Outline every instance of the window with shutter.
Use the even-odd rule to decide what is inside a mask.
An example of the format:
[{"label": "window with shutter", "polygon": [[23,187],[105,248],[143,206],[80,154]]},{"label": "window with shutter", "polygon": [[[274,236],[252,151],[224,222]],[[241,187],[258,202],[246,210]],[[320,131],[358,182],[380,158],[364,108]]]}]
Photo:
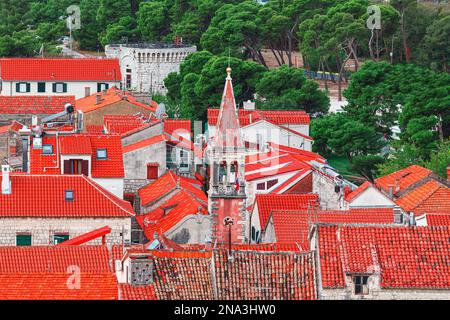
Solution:
[{"label": "window with shutter", "polygon": [[46,91],[46,83],[44,82],[39,82],[38,85],[38,92],[41,93],[45,93]]},{"label": "window with shutter", "polygon": [[64,164],[63,168],[64,170],[64,174],[72,174],[71,167],[71,165],[70,160],[64,160]]},{"label": "window with shutter", "polygon": [[82,174],[86,176],[89,176],[89,161],[87,160],[82,160]]},{"label": "window with shutter", "polygon": [[31,234],[19,234],[17,235],[16,236],[16,246],[31,246],[32,244],[32,238]]},{"label": "window with shutter", "polygon": [[147,166],[147,179],[157,179],[158,177],[158,166],[154,164],[150,164],[148,165]]}]

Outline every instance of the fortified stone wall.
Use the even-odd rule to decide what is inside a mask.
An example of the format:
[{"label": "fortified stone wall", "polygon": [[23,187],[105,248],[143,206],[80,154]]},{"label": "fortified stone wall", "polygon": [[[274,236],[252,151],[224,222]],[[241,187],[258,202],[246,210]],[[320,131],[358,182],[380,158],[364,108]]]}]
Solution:
[{"label": "fortified stone wall", "polygon": [[106,46],[105,53],[108,58],[118,58],[120,63],[123,87],[139,92],[158,93],[166,93],[167,91],[164,85],[164,80],[170,72],[178,72],[180,65],[190,53],[196,52],[196,46],[177,45],[167,44],[112,44]]}]

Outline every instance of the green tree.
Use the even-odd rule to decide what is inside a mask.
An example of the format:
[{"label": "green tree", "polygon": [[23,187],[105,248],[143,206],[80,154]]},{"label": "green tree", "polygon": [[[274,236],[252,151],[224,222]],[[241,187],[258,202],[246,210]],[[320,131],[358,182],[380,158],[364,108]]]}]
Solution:
[{"label": "green tree", "polygon": [[380,136],[373,128],[369,128],[359,121],[351,119],[344,113],[326,115],[322,118],[314,119],[311,129],[312,137],[316,139],[319,145],[314,148],[319,148],[339,156],[346,156],[351,164],[353,163],[353,157],[358,156],[372,154],[378,154],[384,145],[384,143]]},{"label": "green tree", "polygon": [[139,10],[137,14],[137,20],[138,28],[143,38],[147,41],[159,41],[163,39],[170,31],[170,21],[168,15],[168,9],[164,1],[154,1],[150,2],[144,2],[140,4]]},{"label": "green tree", "polygon": [[290,67],[284,65],[276,69],[266,72],[256,86],[256,93],[263,99],[258,102],[259,106],[268,108],[291,109],[302,109],[310,113],[316,112],[327,113],[329,105],[329,100],[326,94],[320,90],[318,84],[305,78],[304,70]]}]

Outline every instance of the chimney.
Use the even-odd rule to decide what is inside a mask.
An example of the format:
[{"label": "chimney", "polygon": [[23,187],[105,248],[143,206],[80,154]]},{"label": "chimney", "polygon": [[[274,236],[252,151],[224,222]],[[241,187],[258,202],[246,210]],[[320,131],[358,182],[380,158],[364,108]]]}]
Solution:
[{"label": "chimney", "polygon": [[107,90],[106,89],[102,91],[103,95],[103,96],[107,96]]},{"label": "chimney", "polygon": [[415,217],[413,212],[410,212],[409,217],[409,225],[411,226],[415,226],[416,224]]},{"label": "chimney", "polygon": [[2,194],[6,195],[11,194],[12,190],[11,189],[11,183],[9,173],[10,173],[10,169],[9,165],[2,165]]},{"label": "chimney", "polygon": [[101,102],[101,96],[98,92],[96,95],[96,104],[100,104]]},{"label": "chimney", "polygon": [[389,193],[388,195],[390,199],[393,199],[393,190],[394,186],[393,185],[389,185]]},{"label": "chimney", "polygon": [[256,109],[255,104],[255,102],[253,102],[250,100],[243,102],[243,106],[244,110],[254,110]]}]

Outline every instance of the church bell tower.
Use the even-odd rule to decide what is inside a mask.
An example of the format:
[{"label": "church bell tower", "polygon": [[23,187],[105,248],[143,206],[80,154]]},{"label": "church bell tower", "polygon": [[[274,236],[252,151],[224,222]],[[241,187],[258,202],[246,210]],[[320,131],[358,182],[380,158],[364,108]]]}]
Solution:
[{"label": "church bell tower", "polygon": [[213,218],[212,229],[212,241],[219,243],[243,243],[245,238],[245,212],[246,202],[245,179],[245,147],[242,138],[238,115],[234,95],[231,74],[231,68],[228,66],[226,80],[217,123],[215,135],[209,146],[208,154],[210,169],[209,210]]}]

